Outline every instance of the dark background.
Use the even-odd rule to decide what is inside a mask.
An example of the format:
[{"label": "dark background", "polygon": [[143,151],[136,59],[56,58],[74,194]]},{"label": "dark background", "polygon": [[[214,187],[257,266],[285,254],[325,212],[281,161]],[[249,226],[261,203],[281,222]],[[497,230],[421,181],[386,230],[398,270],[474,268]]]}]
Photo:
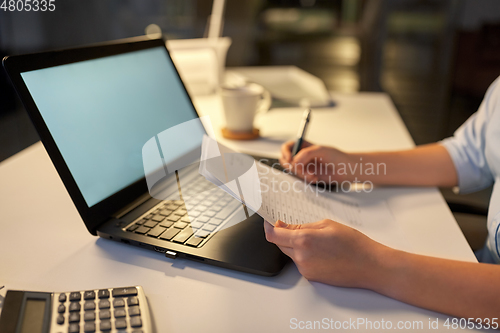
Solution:
[{"label": "dark background", "polygon": [[[233,42],[228,54],[227,66],[276,65],[295,65],[323,79],[328,89],[341,92],[384,91],[390,95],[416,143],[421,144],[437,141],[448,136],[477,109],[488,86],[500,73],[500,1],[496,0],[227,0],[223,35],[231,37]],[[142,35],[149,24],[157,24],[168,39],[204,37],[212,2],[207,0],[55,0],[56,10],[52,12],[12,12],[0,10],[0,56],[46,50]],[[0,76],[0,162],[37,141],[38,137],[2,70]],[[455,213],[473,248],[481,247],[484,236],[484,217],[468,214]],[[489,189],[473,195],[457,197],[449,190],[442,191],[448,201],[487,207],[490,193]]]}]

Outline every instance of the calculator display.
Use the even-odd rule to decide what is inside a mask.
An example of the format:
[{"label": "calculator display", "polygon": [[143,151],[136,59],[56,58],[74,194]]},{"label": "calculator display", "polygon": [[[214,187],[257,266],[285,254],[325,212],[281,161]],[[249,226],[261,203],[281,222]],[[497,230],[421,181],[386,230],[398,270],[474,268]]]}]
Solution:
[{"label": "calculator display", "polygon": [[41,333],[43,328],[45,310],[46,304],[46,300],[40,299],[33,299],[27,298],[25,305],[24,313],[22,321],[20,333]]}]

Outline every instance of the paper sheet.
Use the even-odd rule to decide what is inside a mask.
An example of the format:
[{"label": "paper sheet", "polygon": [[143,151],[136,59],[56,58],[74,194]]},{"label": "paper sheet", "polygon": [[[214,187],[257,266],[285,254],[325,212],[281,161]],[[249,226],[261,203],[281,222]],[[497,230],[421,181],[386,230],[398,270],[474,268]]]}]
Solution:
[{"label": "paper sheet", "polygon": [[[291,175],[270,167],[254,160],[247,155],[236,153],[207,137],[202,148],[202,163],[200,163],[200,172],[205,178],[221,188],[273,225],[278,220],[291,224],[304,224],[329,219],[336,221],[357,229],[374,239],[386,245],[401,249],[409,250],[406,238],[394,218],[386,201],[376,198],[369,193],[342,193],[341,188],[336,192],[329,192],[311,185]],[[226,158],[215,161],[204,158],[214,156],[218,153]]]}]

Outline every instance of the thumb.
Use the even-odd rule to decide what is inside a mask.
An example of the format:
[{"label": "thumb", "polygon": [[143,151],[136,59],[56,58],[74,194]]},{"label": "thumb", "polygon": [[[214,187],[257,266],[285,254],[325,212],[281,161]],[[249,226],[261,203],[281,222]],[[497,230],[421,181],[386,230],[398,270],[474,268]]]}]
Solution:
[{"label": "thumb", "polygon": [[298,225],[288,224],[280,220],[277,220],[275,224],[275,227],[282,228],[290,229],[291,230],[300,229],[301,227],[301,225]]},{"label": "thumb", "polygon": [[322,229],[326,227],[325,222],[328,223],[328,220],[320,220],[322,221],[310,222],[312,223],[307,223],[300,225],[300,229]]}]

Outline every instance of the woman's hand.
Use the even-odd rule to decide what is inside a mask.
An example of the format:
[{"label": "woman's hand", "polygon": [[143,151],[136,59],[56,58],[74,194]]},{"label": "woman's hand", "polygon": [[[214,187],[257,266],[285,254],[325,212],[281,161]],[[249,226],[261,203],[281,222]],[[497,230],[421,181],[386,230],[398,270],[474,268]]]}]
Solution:
[{"label": "woman's hand", "polygon": [[269,242],[275,243],[280,249],[294,261],[300,272],[306,279],[337,286],[365,288],[376,290],[384,280],[383,268],[384,256],[394,250],[376,242],[360,232],[354,229],[334,221],[326,219],[318,222],[300,225],[290,225],[278,220],[275,227],[264,221],[265,226],[266,238]]},{"label": "woman's hand", "polygon": [[280,163],[299,177],[311,183],[323,182],[327,184],[334,182],[340,183],[345,181],[356,182],[370,181],[372,184],[379,185],[435,186],[444,187],[451,187],[458,185],[458,176],[453,162],[446,148],[440,144],[430,144],[408,150],[388,152],[346,153],[335,148],[315,145],[305,141],[296,156],[292,157],[291,152],[294,142],[290,141],[282,145]]},{"label": "woman's hand", "polygon": [[290,170],[299,177],[304,179],[309,182],[316,183],[320,181],[324,182],[328,184],[334,181],[352,180],[357,175],[350,175],[346,172],[350,169],[344,167],[344,173],[337,172],[337,167],[339,163],[344,163],[347,165],[352,162],[350,155],[332,147],[314,145],[306,141],[303,142],[301,150],[296,155],[292,157],[291,152],[295,141],[289,141],[282,145],[281,152],[280,162],[285,168]]}]

